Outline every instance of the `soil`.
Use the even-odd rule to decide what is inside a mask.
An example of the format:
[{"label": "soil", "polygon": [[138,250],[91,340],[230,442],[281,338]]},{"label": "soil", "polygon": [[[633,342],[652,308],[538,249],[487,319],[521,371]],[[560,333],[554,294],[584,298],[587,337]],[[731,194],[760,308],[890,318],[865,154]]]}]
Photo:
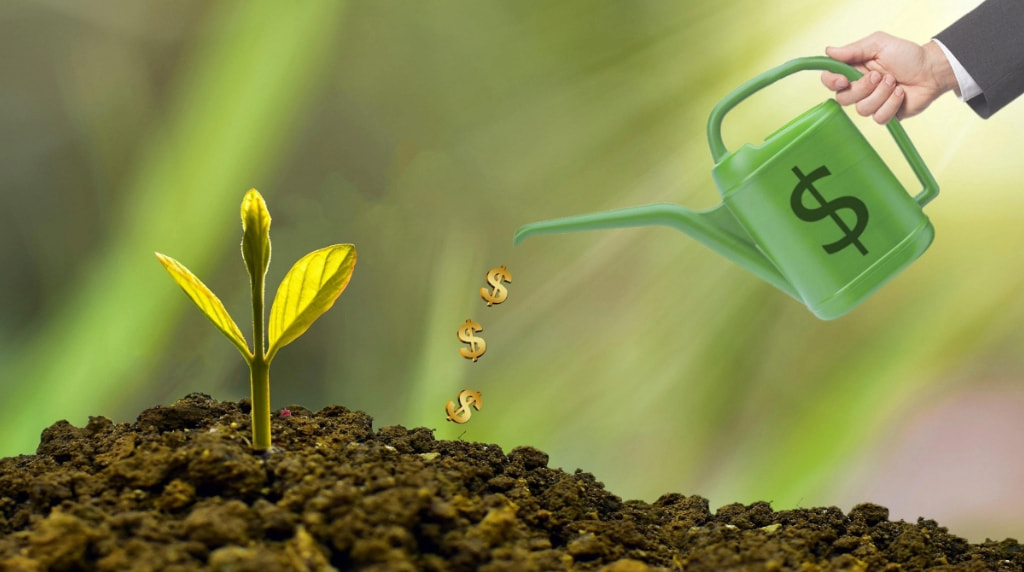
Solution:
[{"label": "soil", "polygon": [[836,507],[775,511],[765,502],[726,505],[713,512],[703,497],[666,494],[653,503],[620,500],[589,473],[548,468],[548,455],[527,446],[505,452],[493,444],[435,440],[430,429],[393,426],[373,430],[369,415],[332,405],[316,413],[297,407],[273,415],[274,450],[261,453],[250,450],[249,402],[222,402],[194,393],[171,406],[145,410],[132,425],[94,416],[83,429],[62,421],[44,430],[37,454],[0,460],[0,571],[184,571],[199,570],[272,572],[297,570],[436,571],[504,571],[591,570],[629,572],[654,570],[807,571],[1024,570],[1024,551],[1015,539],[971,544],[929,520],[891,522],[884,506],[859,504],[846,515]]}]

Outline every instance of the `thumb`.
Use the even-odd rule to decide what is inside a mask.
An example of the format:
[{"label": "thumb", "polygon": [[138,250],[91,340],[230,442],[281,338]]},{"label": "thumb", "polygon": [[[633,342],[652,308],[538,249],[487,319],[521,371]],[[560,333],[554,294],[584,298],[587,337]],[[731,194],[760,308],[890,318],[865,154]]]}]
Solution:
[{"label": "thumb", "polygon": [[868,37],[846,45],[841,47],[826,47],[826,54],[832,58],[848,64],[860,64],[872,60],[876,56],[878,49],[877,44],[872,37]]}]

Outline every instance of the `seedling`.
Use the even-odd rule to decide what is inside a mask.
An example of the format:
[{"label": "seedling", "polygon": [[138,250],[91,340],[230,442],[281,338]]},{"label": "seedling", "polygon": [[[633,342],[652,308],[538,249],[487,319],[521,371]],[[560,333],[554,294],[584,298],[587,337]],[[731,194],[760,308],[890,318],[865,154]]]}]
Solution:
[{"label": "seedling", "polygon": [[[239,350],[250,369],[252,407],[251,416],[254,450],[270,449],[271,444],[270,424],[269,366],[279,350],[303,334],[317,318],[328,310],[348,284],[356,262],[356,250],[353,244],[332,245],[305,255],[290,269],[279,286],[270,311],[268,331],[264,329],[264,283],[271,256],[269,233],[271,219],[263,197],[254,189],[250,189],[243,198],[241,209],[243,233],[241,252],[250,278],[254,343],[251,351],[239,328],[216,295],[182,264],[170,257],[156,252],[157,258],[178,284],[206,316]],[[265,330],[269,338],[269,346],[265,346]]]}]

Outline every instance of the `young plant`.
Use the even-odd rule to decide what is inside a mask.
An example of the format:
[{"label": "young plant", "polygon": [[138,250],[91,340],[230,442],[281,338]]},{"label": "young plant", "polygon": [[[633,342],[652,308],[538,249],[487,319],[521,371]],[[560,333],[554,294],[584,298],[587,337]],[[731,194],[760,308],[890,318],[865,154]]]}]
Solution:
[{"label": "young plant", "polygon": [[254,344],[251,351],[239,328],[230,316],[222,303],[197,277],[178,261],[159,253],[155,255],[175,281],[210,320],[239,350],[250,369],[252,407],[251,416],[254,450],[265,450],[271,447],[270,421],[269,366],[279,350],[299,337],[316,319],[330,308],[349,282],[356,262],[356,250],[353,244],[337,244],[306,254],[289,270],[279,287],[271,308],[268,327],[269,346],[265,346],[264,311],[264,283],[271,256],[269,233],[271,219],[263,197],[254,189],[250,189],[243,198],[241,209],[243,236],[241,246],[243,259],[250,277]]}]

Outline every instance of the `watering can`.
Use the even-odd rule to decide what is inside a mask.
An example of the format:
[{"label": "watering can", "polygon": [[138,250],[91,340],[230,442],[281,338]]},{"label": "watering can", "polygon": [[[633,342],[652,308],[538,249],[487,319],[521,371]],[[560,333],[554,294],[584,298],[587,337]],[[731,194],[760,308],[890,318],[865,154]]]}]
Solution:
[{"label": "watering can", "polygon": [[530,236],[549,233],[656,225],[668,226],[680,230],[806,305],[819,319],[835,319],[853,309],[921,255],[931,243],[935,230],[921,209],[939,193],[937,184],[897,119],[890,120],[886,126],[924,189],[911,197],[839,105],[831,98],[803,113],[767,137],[761,145],[745,144],[734,152],[728,151],[721,138],[721,123],[726,113],[750,95],[797,71],[824,70],[840,73],[853,82],[862,75],[854,68],[825,56],[793,59],[742,84],[713,107],[708,122],[708,143],[715,164],[711,174],[723,200],[718,206],[698,212],[668,202],[536,222],[522,226],[515,233],[514,244]]}]

